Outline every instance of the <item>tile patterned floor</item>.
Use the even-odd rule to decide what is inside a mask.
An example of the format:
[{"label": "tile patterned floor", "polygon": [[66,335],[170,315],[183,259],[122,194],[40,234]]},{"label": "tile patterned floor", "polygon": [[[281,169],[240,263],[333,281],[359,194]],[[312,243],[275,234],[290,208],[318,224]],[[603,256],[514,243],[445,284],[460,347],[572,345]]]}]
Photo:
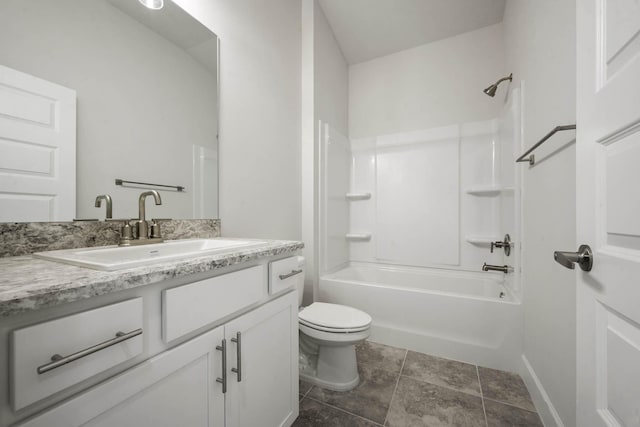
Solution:
[{"label": "tile patterned floor", "polygon": [[543,427],[522,379],[516,374],[495,370],[366,341],[356,347],[361,381],[358,387],[348,392],[334,392],[300,381],[300,414],[293,426],[298,427],[362,427],[378,426],[401,427],[440,426],[501,427],[520,426]]}]

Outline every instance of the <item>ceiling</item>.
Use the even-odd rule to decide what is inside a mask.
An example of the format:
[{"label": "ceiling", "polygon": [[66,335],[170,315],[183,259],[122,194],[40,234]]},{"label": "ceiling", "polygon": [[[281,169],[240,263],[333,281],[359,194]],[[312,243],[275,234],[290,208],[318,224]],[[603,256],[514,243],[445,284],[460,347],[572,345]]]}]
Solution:
[{"label": "ceiling", "polygon": [[354,64],[438,40],[450,37],[501,22],[503,17],[505,0],[318,0],[325,14],[348,63]]}]

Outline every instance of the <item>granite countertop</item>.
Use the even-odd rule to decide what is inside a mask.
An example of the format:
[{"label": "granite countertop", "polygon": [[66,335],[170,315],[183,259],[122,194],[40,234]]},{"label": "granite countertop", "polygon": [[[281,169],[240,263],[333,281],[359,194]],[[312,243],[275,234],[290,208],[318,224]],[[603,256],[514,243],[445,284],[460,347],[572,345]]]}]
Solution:
[{"label": "granite countertop", "polygon": [[233,249],[195,258],[177,260],[116,271],[101,271],[35,258],[30,255],[0,258],[0,318],[24,312],[76,301],[201,272],[209,271],[266,257],[296,252],[304,246],[302,242],[292,241],[262,240],[266,244],[242,249]]}]

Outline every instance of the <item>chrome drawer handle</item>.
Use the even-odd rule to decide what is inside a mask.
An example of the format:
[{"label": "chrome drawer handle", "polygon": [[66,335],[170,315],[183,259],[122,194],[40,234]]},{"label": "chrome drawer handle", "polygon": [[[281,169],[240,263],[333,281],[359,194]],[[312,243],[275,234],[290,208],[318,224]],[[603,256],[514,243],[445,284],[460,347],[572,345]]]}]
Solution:
[{"label": "chrome drawer handle", "polygon": [[237,332],[237,337],[231,338],[232,342],[236,343],[237,347],[237,368],[232,368],[231,371],[237,374],[237,382],[241,382],[242,377],[241,356],[241,332]]},{"label": "chrome drawer handle", "polygon": [[222,346],[216,346],[216,350],[221,351],[222,353],[222,378],[217,377],[215,381],[222,384],[222,393],[225,394],[227,390],[227,350],[226,339],[222,339]]},{"label": "chrome drawer handle", "polygon": [[297,270],[292,270],[291,272],[287,274],[283,274],[279,275],[279,279],[282,280],[284,280],[298,274],[302,273],[304,271],[301,269]]},{"label": "chrome drawer handle", "polygon": [[143,329],[140,328],[127,333],[121,332],[116,332],[116,337],[98,344],[79,351],[67,356],[63,356],[56,354],[51,357],[52,362],[40,366],[36,369],[38,374],[43,374],[64,365],[117,344],[135,337],[143,333]]}]

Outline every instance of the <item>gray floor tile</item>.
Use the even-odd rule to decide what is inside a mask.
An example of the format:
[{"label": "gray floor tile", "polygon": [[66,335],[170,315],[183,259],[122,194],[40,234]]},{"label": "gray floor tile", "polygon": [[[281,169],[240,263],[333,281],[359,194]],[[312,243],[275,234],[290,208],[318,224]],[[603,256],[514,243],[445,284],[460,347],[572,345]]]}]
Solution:
[{"label": "gray floor tile", "polygon": [[371,427],[376,426],[376,424],[326,405],[306,397],[300,404],[300,413],[293,425],[295,427],[343,427],[347,426],[360,427]]},{"label": "gray floor tile", "polygon": [[522,379],[517,374],[483,367],[479,367],[479,374],[483,397],[506,403],[531,411],[536,410],[532,402],[528,391]]},{"label": "gray floor tile", "polygon": [[485,399],[485,408],[489,427],[544,427],[537,413],[529,411],[501,403]]},{"label": "gray floor tile", "polygon": [[392,427],[416,427],[423,426],[436,427],[445,426],[468,427],[486,427],[481,398],[476,396],[402,376],[399,381],[388,415],[386,425]]},{"label": "gray floor tile", "polygon": [[402,371],[402,375],[450,388],[480,396],[480,391],[478,377],[475,365],[459,362],[420,353],[409,351]]},{"label": "gray floor tile", "polygon": [[306,395],[308,392],[313,386],[313,385],[309,383],[302,380],[299,380],[299,394],[304,395]]},{"label": "gray floor tile", "polygon": [[401,369],[407,350],[386,345],[368,341],[364,341],[356,346],[356,352],[359,368],[368,369],[380,369],[395,373],[399,373]]},{"label": "gray floor tile", "polygon": [[357,354],[360,377],[360,384],[353,390],[346,392],[336,392],[315,387],[309,392],[308,396],[319,401],[325,402],[344,410],[368,419],[380,424],[384,422],[406,352],[405,350],[400,349],[375,343],[365,342],[357,346]]}]

